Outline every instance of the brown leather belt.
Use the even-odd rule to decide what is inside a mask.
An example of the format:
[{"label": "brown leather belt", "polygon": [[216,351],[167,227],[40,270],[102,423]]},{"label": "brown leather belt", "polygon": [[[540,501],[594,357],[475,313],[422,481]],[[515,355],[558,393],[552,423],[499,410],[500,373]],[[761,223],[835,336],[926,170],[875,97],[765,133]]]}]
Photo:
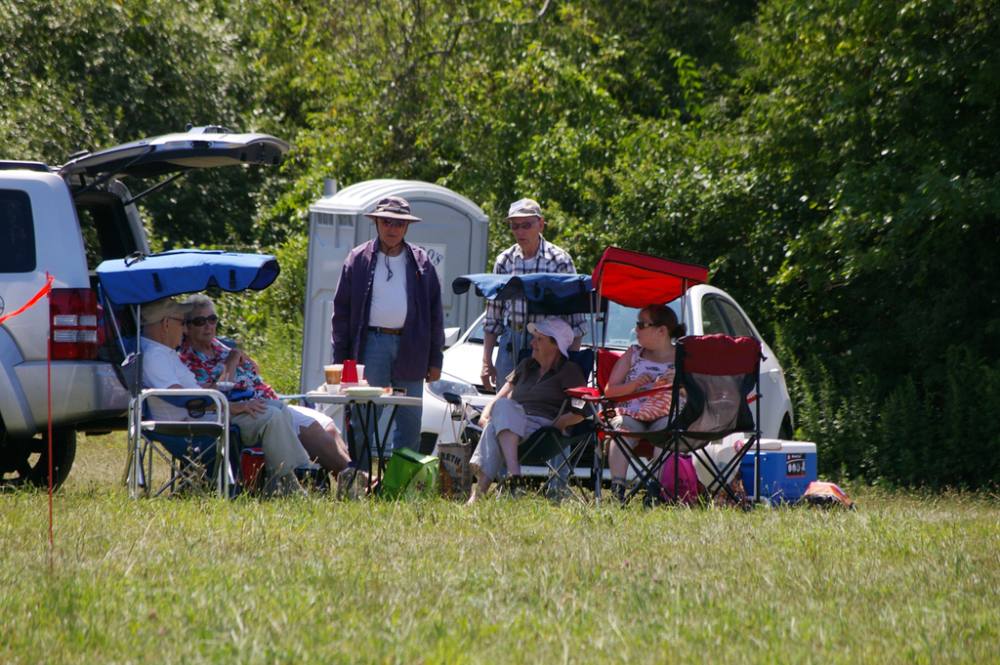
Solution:
[{"label": "brown leather belt", "polygon": [[369,332],[377,332],[382,334],[398,336],[402,336],[403,329],[396,329],[377,327],[369,326],[368,329]]}]

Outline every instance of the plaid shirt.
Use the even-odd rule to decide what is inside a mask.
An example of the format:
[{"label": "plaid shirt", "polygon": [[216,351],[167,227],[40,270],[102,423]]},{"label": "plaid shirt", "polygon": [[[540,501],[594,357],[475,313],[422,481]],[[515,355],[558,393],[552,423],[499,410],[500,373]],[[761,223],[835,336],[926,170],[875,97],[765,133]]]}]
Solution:
[{"label": "plaid shirt", "polygon": [[[498,256],[493,269],[493,274],[504,275],[519,275],[539,273],[555,273],[576,274],[575,264],[567,252],[555,245],[547,242],[544,238],[540,238],[540,245],[534,257],[526,260],[520,246],[515,244]],[[484,325],[485,332],[501,335],[507,321],[524,325],[544,319],[545,315],[527,315],[527,301],[522,299],[498,301],[488,301],[486,319]],[[570,324],[576,337],[583,337],[588,329],[585,314],[574,314],[561,317]]]}]

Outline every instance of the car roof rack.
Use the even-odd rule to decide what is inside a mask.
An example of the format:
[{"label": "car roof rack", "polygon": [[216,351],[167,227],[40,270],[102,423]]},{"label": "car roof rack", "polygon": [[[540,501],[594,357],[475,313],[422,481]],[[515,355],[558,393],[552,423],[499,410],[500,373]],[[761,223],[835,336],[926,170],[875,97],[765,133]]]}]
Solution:
[{"label": "car roof rack", "polygon": [[0,170],[26,170],[50,173],[54,171],[48,165],[40,162],[28,161],[6,160],[0,160]]}]

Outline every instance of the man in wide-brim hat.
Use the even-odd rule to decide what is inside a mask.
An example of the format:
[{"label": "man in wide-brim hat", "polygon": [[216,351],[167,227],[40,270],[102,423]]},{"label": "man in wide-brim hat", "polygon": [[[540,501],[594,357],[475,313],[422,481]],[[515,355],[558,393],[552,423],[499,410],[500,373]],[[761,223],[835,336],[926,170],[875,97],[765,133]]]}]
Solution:
[{"label": "man in wide-brim hat", "polygon": [[[404,241],[409,224],[421,222],[420,218],[412,214],[408,202],[401,197],[387,196],[378,201],[374,211],[366,214],[376,225],[378,237],[353,249],[344,263],[334,300],[332,323],[333,363],[342,363],[350,358],[365,366],[364,378],[371,386],[405,388],[407,396],[422,397],[424,383],[439,380],[443,361],[444,330],[440,283],[435,268],[424,250]],[[407,447],[419,451],[422,407],[400,407],[397,412],[393,449]]]}]

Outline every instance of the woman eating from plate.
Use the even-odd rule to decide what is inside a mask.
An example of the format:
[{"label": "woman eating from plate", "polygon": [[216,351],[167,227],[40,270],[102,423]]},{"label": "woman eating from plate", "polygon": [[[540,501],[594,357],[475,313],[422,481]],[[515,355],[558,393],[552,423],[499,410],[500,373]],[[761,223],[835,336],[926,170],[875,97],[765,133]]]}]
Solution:
[{"label": "woman eating from plate", "polygon": [[[675,352],[674,341],[686,334],[686,326],[678,323],[675,313],[667,306],[654,304],[645,306],[639,313],[636,328],[637,344],[631,346],[614,365],[604,390],[606,397],[619,397],[661,386],[665,388],[660,394],[637,398],[620,403],[618,416],[611,420],[614,427],[636,432],[664,429],[668,425],[670,405],[670,391],[667,387],[672,385],[675,372]],[[609,454],[609,467],[612,477],[612,492],[618,495],[624,494],[628,460],[617,444],[611,444]],[[623,442],[627,443],[632,440],[626,437]],[[683,398],[678,410],[683,407]]]},{"label": "woman eating from plate", "polygon": [[[186,315],[187,331],[180,352],[181,359],[195,375],[199,384],[214,387],[218,381],[232,381],[235,391],[253,391],[256,398],[278,400],[276,392],[260,378],[258,365],[241,349],[228,347],[216,338],[218,319],[212,299],[202,294],[189,296],[185,302],[194,304],[194,309]],[[313,409],[296,405],[289,405],[300,441],[311,459],[316,461],[326,470],[335,474],[347,466],[350,460],[346,444],[334,421],[324,414]]]}]

